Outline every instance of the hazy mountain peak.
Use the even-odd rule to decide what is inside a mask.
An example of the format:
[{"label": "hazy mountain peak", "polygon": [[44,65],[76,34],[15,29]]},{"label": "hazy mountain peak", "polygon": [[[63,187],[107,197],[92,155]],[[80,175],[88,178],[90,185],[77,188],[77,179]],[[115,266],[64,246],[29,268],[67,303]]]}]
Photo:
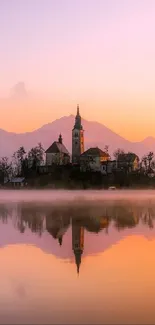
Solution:
[{"label": "hazy mountain peak", "polygon": [[149,136],[147,137],[142,141],[155,141],[155,137]]},{"label": "hazy mountain peak", "polygon": [[[53,142],[57,140],[60,133],[62,134],[64,144],[71,154],[72,138],[72,130],[74,123],[75,116],[71,114],[71,115],[62,117],[54,121],[44,125],[40,128],[34,131],[20,134],[5,131],[0,129],[0,156],[10,156],[22,145],[28,150],[40,142],[46,150]],[[82,119],[82,123],[85,131],[85,151],[90,147],[95,147],[97,146],[103,150],[104,150],[105,145],[109,145],[109,153],[112,154],[117,148],[121,148],[126,151],[130,151],[134,152],[140,156],[140,157],[148,152],[148,150],[155,151],[155,139],[151,137],[146,138],[144,141],[135,143],[129,141],[125,139],[108,128],[102,124],[98,122],[90,121]]]}]

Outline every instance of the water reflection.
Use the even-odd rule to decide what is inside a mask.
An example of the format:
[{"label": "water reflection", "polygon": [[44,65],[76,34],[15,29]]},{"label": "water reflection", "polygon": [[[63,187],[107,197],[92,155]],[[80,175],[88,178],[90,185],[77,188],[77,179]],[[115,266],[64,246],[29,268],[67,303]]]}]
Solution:
[{"label": "water reflection", "polygon": [[[155,219],[155,202],[145,202],[145,206],[141,203],[137,204],[130,202],[123,202],[104,202],[96,204],[95,203],[87,202],[84,206],[79,204],[71,203],[61,206],[46,204],[26,203],[0,204],[0,219],[2,224],[6,224],[11,222],[12,226],[20,232],[27,241],[27,236],[23,235],[29,230],[40,238],[47,233],[62,247],[62,252],[55,250],[55,255],[61,258],[64,258],[63,251],[63,242],[69,231],[71,232],[72,243],[69,244],[72,248],[74,255],[74,260],[76,264],[77,273],[79,274],[82,257],[85,252],[85,234],[98,234],[97,237],[92,236],[91,243],[94,248],[92,248],[86,253],[90,255],[92,250],[96,247],[96,253],[102,251],[102,247],[99,247],[98,236],[102,237],[102,241],[105,241],[104,236],[110,236],[111,245],[122,237],[116,237],[115,232],[122,232],[128,229],[131,235],[133,229],[137,228],[140,233],[145,233],[144,227],[153,231]],[[70,258],[70,253],[68,253],[68,258]]]},{"label": "water reflection", "polygon": [[155,268],[155,201],[131,201],[111,200],[103,202],[93,201],[81,203],[76,201],[57,204],[51,203],[27,202],[11,203],[0,203],[0,278],[1,282],[0,303],[0,324],[108,324],[155,324],[154,302],[155,296],[155,282],[154,278]]}]

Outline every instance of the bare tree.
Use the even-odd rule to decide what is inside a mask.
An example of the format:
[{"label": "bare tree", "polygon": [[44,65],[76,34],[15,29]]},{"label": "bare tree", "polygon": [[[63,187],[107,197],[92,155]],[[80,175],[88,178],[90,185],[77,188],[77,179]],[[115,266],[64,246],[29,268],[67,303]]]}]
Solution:
[{"label": "bare tree", "polygon": [[9,179],[12,175],[13,173],[12,164],[7,157],[2,157],[0,160],[0,170],[4,176],[5,177]]},{"label": "bare tree", "polygon": [[155,161],[153,160],[154,158],[154,153],[150,151],[148,154],[143,156],[142,159],[142,163],[144,164],[144,168],[146,173],[151,171],[151,168],[152,170],[155,166]]},{"label": "bare tree", "polygon": [[119,156],[125,154],[125,151],[122,149],[118,148],[118,149],[114,151],[113,155],[116,160],[118,160]]},{"label": "bare tree", "polygon": [[15,153],[14,151],[13,158],[13,163],[15,171],[15,175],[16,174],[20,175],[22,172],[22,165],[25,158],[26,152],[23,146],[21,146]]},{"label": "bare tree", "polygon": [[28,153],[28,160],[30,165],[32,165],[32,167],[37,167],[37,165],[39,165],[44,159],[44,150],[41,143],[37,143],[39,144],[35,147],[31,148],[31,149]]},{"label": "bare tree", "polygon": [[104,150],[108,155],[109,148],[108,144],[107,146],[106,144]]}]

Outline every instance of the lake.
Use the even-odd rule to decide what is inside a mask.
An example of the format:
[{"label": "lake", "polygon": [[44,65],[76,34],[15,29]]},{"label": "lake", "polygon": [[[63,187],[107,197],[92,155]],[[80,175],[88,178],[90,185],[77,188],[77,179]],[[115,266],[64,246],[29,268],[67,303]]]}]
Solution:
[{"label": "lake", "polygon": [[73,191],[6,191],[0,191],[0,324],[155,324],[155,309],[154,305],[155,297],[155,191]]}]

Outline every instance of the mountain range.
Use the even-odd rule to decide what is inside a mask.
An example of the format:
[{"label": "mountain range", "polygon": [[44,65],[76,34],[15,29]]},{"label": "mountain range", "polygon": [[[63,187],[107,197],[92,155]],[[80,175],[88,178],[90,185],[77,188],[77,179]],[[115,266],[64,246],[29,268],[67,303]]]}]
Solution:
[{"label": "mountain range", "polygon": [[[40,128],[31,132],[22,133],[18,134],[0,129],[0,156],[6,156],[11,157],[14,152],[21,146],[24,146],[25,150],[27,151],[34,146],[41,142],[45,150],[52,144],[52,142],[57,140],[60,133],[61,133],[63,138],[63,142],[71,154],[72,130],[74,123],[75,118],[73,114],[69,116],[65,116],[52,122],[48,124],[44,125]],[[150,151],[155,151],[155,138],[149,137],[140,142],[132,142],[125,139],[108,128],[102,124],[97,122],[89,121],[83,119],[82,122],[85,132],[85,150],[93,146],[98,147],[104,150],[106,144],[109,146],[109,152],[111,155],[118,148],[124,149],[126,151],[131,151],[135,153],[140,157],[146,154]]]},{"label": "mountain range", "polygon": [[[20,233],[17,229],[13,227],[12,220],[9,220],[7,224],[0,222],[0,248],[13,245],[22,245],[20,244],[32,245],[41,249],[44,253],[53,255],[61,259],[68,259],[73,262],[74,260],[72,249],[72,234],[71,228],[70,226],[63,238],[63,242],[62,246],[60,246],[57,239],[55,239],[46,231],[43,232],[41,238],[38,233],[34,233],[28,228],[25,233]],[[108,235],[103,230],[96,235],[96,233],[85,231],[84,234],[84,245],[83,258],[90,255],[97,255],[109,249],[125,238],[129,236],[143,236],[146,240],[150,241],[154,239],[155,229],[150,229],[144,225],[140,224],[131,229],[127,228],[120,232],[113,227],[110,227]]]}]

